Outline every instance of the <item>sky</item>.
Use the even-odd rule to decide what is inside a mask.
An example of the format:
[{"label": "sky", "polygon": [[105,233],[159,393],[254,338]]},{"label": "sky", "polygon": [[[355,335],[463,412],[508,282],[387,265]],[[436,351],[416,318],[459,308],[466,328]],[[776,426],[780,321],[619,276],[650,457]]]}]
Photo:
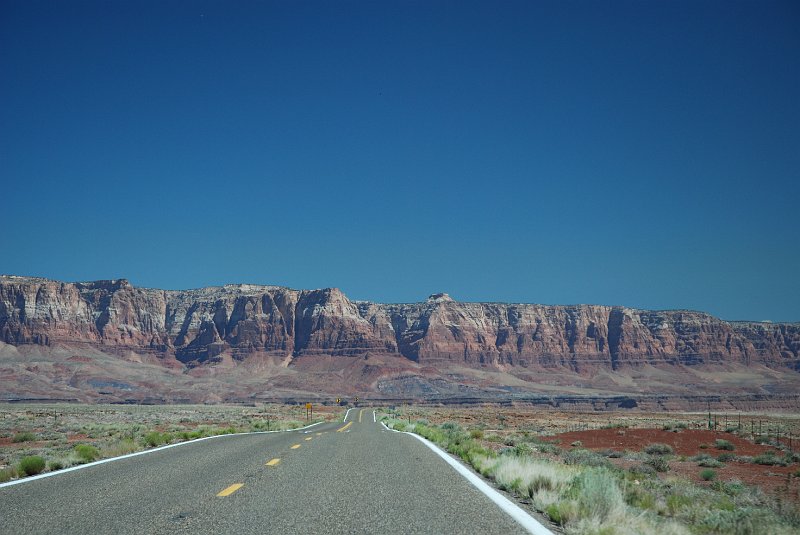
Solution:
[{"label": "sky", "polygon": [[800,5],[795,1],[710,1],[394,2],[0,1],[0,272],[69,281],[126,278],[137,286],[179,289],[234,283],[272,284],[300,288],[340,287],[351,299],[415,303],[436,292],[448,292],[457,300],[566,304],[589,303],[656,309],[694,308],[731,320],[800,321]]}]

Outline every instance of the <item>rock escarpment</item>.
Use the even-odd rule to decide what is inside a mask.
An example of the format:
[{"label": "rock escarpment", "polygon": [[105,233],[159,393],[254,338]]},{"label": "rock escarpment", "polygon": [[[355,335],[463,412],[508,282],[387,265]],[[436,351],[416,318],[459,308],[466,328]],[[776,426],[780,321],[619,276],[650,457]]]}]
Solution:
[{"label": "rock escarpment", "polygon": [[350,301],[339,289],[297,290],[273,286],[237,285],[182,291],[136,288],[125,280],[67,283],[35,278],[2,276],[0,280],[0,341],[13,345],[93,344],[107,351],[129,350],[173,357],[190,366],[199,365],[227,352],[239,360],[254,353],[279,356],[397,354],[424,365],[451,362],[473,366],[539,368],[564,368],[579,372],[598,367],[613,369],[640,365],[755,364],[800,370],[800,324],[727,322],[697,311],[649,311],[598,305],[554,306],[522,304],[456,302],[445,294],[436,294],[420,304],[383,304]]}]

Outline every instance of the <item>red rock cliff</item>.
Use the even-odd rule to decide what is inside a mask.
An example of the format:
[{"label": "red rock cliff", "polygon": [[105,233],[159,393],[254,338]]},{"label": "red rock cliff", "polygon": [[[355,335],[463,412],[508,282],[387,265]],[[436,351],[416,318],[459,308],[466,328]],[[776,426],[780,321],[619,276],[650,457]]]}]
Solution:
[{"label": "red rock cliff", "polygon": [[426,302],[410,304],[380,304],[350,301],[339,289],[300,291],[275,286],[237,285],[181,291],[135,288],[125,280],[68,283],[24,277],[1,276],[0,281],[0,340],[11,345],[90,343],[109,349],[128,349],[173,355],[187,364],[199,364],[227,350],[239,358],[256,352],[279,355],[357,355],[367,353],[398,353],[421,364],[451,361],[476,365],[546,368],[563,367],[578,371],[594,367],[618,368],[643,364],[685,364],[737,362],[800,369],[800,324],[726,322],[704,313],[688,311],[648,311],[596,305],[557,306],[489,303],[459,303],[442,293],[430,297]]}]

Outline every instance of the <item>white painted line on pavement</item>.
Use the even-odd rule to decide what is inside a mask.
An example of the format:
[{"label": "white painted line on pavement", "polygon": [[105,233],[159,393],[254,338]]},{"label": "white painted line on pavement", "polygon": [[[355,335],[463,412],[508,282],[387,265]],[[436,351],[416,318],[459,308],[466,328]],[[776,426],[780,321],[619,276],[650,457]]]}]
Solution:
[{"label": "white painted line on pavement", "polygon": [[305,427],[288,430],[236,433],[217,435],[190,440],[124,455],[100,460],[55,471],[19,479],[0,484],[0,488],[16,485],[73,471],[88,468],[93,466],[151,453],[158,451],[207,440],[233,436],[252,435],[296,431],[309,428],[326,422],[318,422]]},{"label": "white painted line on pavement", "polygon": [[373,422],[376,423],[376,414],[374,410],[373,413]]},{"label": "white painted line on pavement", "polygon": [[347,411],[345,416],[343,420],[343,423],[346,422],[350,411],[354,409],[353,408],[349,408]]},{"label": "white painted line on pavement", "polygon": [[437,446],[423,437],[413,433],[397,431],[387,427],[384,422],[380,423],[388,430],[409,435],[419,440],[443,459],[461,475],[528,531],[535,535],[555,535],[551,531],[529,515],[526,511],[515,504],[468,469],[463,465]]}]

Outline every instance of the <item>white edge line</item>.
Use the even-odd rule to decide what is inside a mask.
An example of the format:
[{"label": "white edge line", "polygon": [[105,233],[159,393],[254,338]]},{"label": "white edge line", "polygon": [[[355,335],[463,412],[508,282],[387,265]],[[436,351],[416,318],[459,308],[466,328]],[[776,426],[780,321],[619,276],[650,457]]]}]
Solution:
[{"label": "white edge line", "polygon": [[348,416],[350,411],[354,409],[352,408],[348,408],[348,409],[345,416],[343,420],[343,423],[347,422],[347,418]]},{"label": "white edge line", "polygon": [[552,532],[532,517],[525,511],[493,488],[440,448],[423,437],[409,432],[403,432],[388,428],[385,423],[381,422],[385,429],[395,432],[410,435],[419,440],[443,459],[454,469],[516,521],[528,531],[536,535],[554,535]]},{"label": "white edge line", "polygon": [[376,413],[377,412],[373,411],[373,422],[376,423]]},{"label": "white edge line", "polygon": [[265,431],[223,434],[205,437],[181,442],[110,458],[100,460],[59,470],[33,476],[23,478],[0,484],[0,488],[11,486],[49,477],[55,476],[69,472],[123,459],[134,457],[189,444],[211,439],[234,436],[265,434],[297,431],[310,428],[326,422],[318,422],[304,427],[288,430]]}]

